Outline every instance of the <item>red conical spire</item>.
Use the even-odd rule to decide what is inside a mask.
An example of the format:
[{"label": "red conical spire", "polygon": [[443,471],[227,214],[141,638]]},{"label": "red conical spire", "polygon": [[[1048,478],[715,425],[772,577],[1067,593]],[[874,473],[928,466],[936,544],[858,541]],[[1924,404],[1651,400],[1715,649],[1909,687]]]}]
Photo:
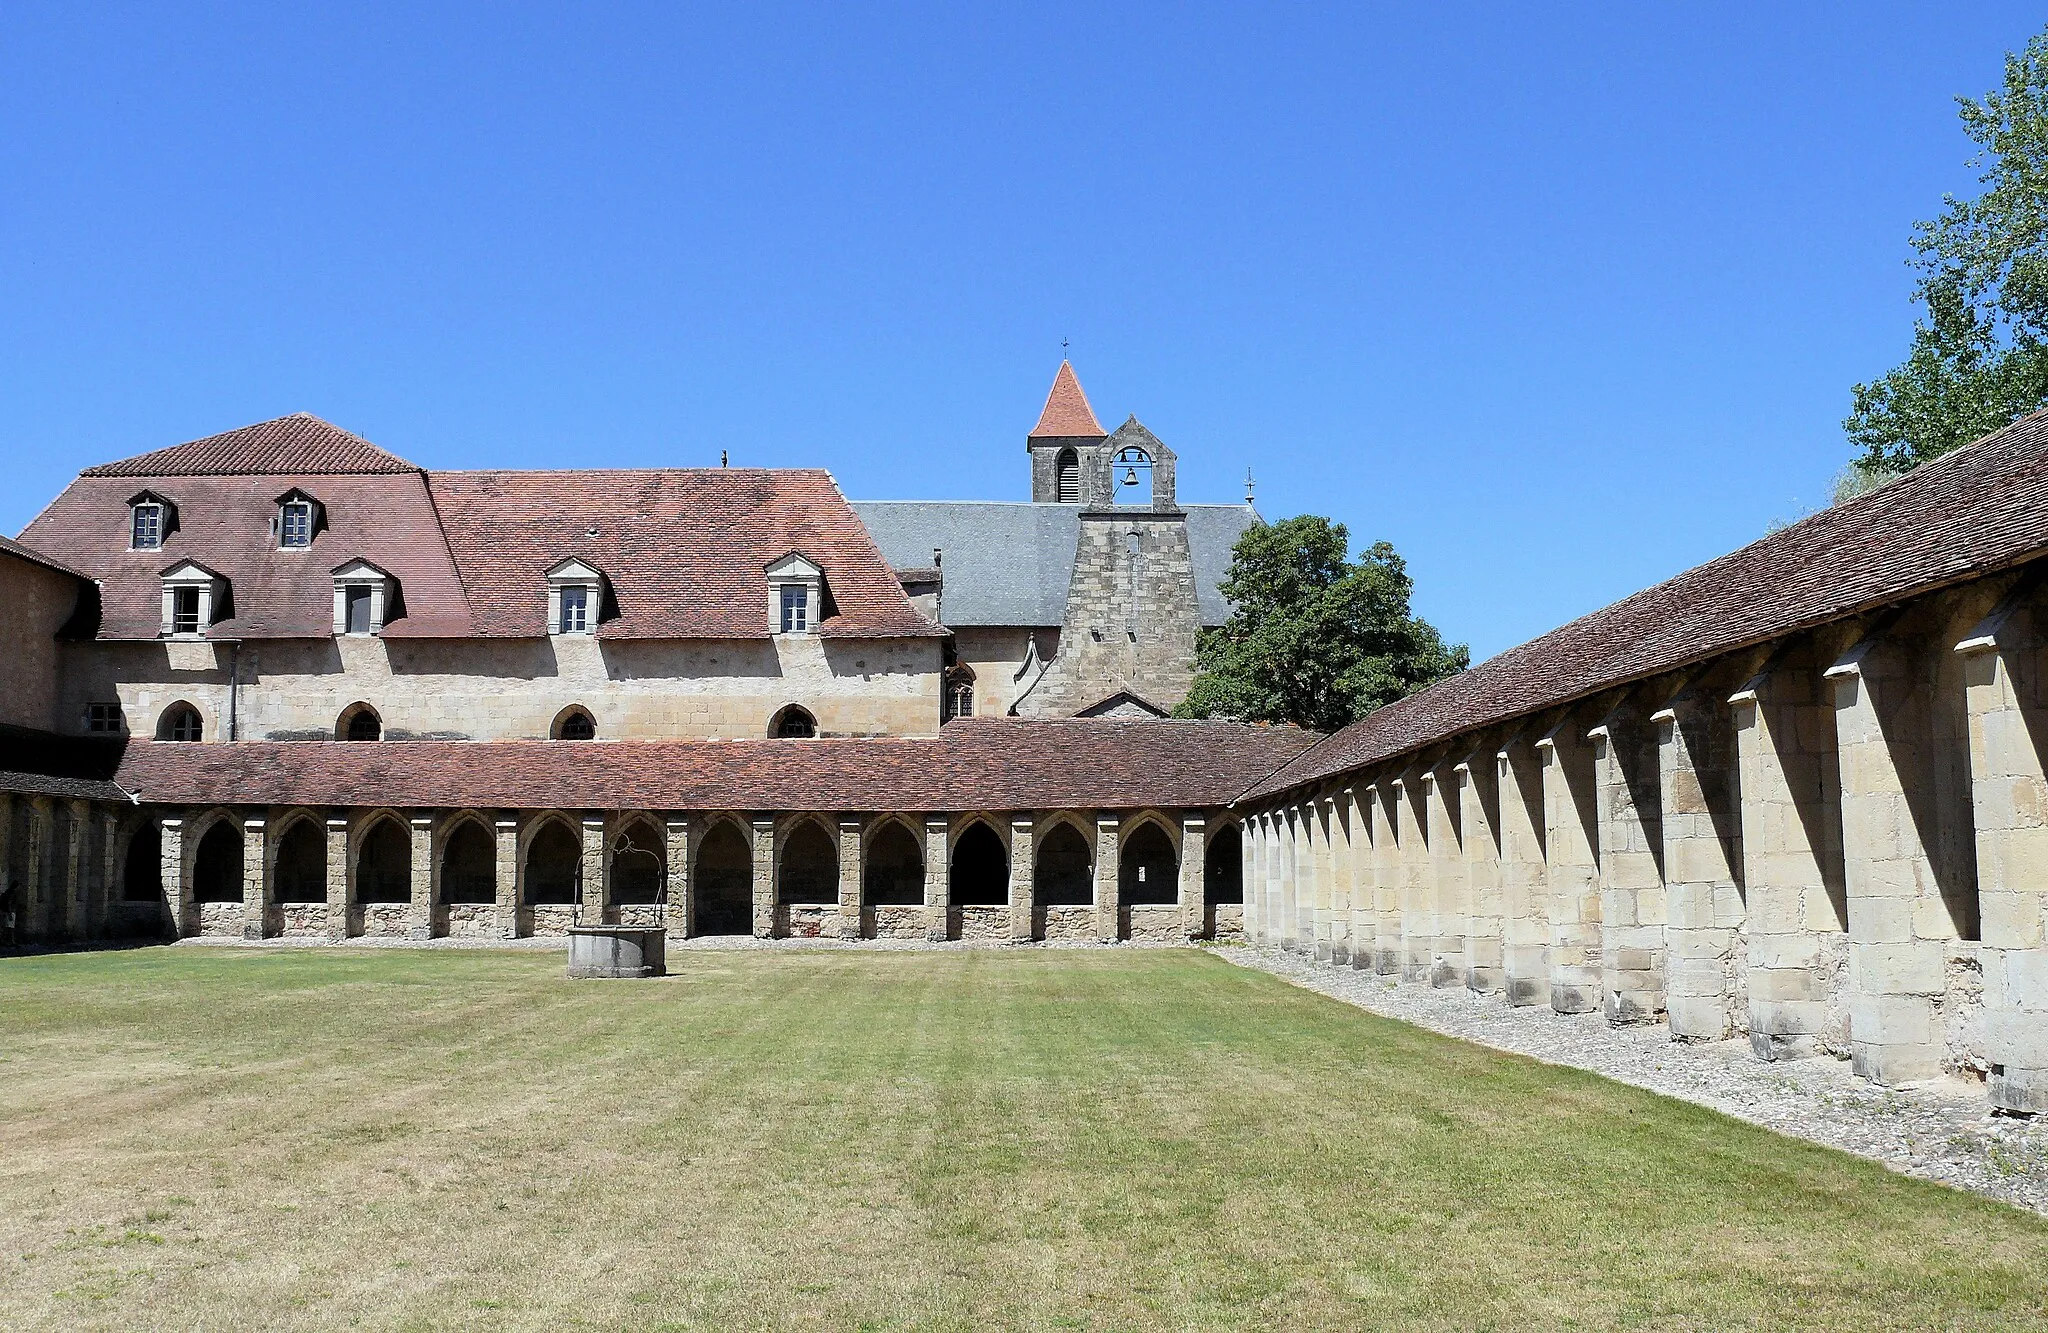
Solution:
[{"label": "red conical spire", "polygon": [[1064,360],[1059,368],[1037,425],[1029,433],[1028,438],[1059,437],[1100,437],[1106,434],[1097,420],[1069,362]]}]

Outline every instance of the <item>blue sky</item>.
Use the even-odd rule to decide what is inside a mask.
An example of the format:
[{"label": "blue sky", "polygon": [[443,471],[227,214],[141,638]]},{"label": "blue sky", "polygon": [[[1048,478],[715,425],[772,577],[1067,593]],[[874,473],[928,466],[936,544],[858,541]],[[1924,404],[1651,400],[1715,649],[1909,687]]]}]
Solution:
[{"label": "blue sky", "polygon": [[853,498],[1025,498],[1023,441],[1068,338],[1085,387],[1107,424],[1134,412],[1180,452],[1183,498],[1229,501],[1252,467],[1263,513],[1325,512],[1409,558],[1420,610],[1482,657],[1743,543],[1826,499],[1852,385],[1899,360],[1910,333],[1909,224],[1973,181],[1952,98],[1987,91],[2043,12],[2014,5],[1480,8],[888,7],[438,11],[363,5],[332,14],[274,8],[11,5],[0,42],[0,358],[0,529],[13,534],[81,467],[295,410],[313,411],[428,467],[715,464],[828,466]]}]

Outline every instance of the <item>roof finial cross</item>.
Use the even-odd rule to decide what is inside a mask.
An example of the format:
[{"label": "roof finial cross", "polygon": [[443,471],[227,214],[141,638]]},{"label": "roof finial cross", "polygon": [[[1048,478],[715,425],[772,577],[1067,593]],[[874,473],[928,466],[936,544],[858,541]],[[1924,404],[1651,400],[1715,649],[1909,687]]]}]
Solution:
[{"label": "roof finial cross", "polygon": [[1069,341],[1067,337],[1063,336],[1061,344],[1063,355],[1063,360],[1067,359],[1067,352],[1069,345]]}]

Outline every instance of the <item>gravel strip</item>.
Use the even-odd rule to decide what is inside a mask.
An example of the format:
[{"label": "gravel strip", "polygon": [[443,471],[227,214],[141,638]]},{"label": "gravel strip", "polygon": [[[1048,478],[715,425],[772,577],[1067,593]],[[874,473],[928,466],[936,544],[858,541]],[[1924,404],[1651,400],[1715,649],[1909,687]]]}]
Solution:
[{"label": "gravel strip", "polygon": [[1504,1051],[1578,1069],[1710,1108],[1765,1128],[1872,1159],[1894,1170],[1968,1190],[2048,1216],[2048,1119],[1993,1114],[1981,1083],[1951,1077],[1900,1089],[1885,1089],[1851,1075],[1847,1061],[1825,1058],[1769,1063],[1754,1058],[1746,1039],[1677,1046],[1663,1025],[1611,1029],[1600,1014],[1561,1015],[1546,1007],[1511,1007],[1500,997],[1399,982],[1367,972],[1318,964],[1293,954],[1249,947],[1216,949],[1217,955],[1373,1013]]}]

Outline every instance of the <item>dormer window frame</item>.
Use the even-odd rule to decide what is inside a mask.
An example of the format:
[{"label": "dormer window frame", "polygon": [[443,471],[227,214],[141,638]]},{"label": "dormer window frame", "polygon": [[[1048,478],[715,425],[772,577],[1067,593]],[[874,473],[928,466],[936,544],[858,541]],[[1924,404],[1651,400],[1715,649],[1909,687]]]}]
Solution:
[{"label": "dormer window frame", "polygon": [[227,600],[227,579],[194,560],[183,560],[160,572],[162,594],[160,637],[167,639],[192,640],[205,638]]},{"label": "dormer window frame", "polygon": [[127,502],[130,510],[129,549],[141,551],[161,551],[170,533],[176,529],[176,505],[157,492],[145,490],[131,497]]},{"label": "dormer window frame", "polygon": [[601,620],[606,579],[603,571],[591,562],[572,556],[548,570],[548,629],[551,636],[586,637],[596,635]]},{"label": "dormer window frame", "polygon": [[387,571],[358,556],[332,569],[333,591],[332,633],[334,637],[370,637],[381,633],[394,615],[398,599],[396,579]]},{"label": "dormer window frame", "polygon": [[777,637],[791,637],[816,634],[823,615],[823,568],[799,552],[791,552],[765,567],[769,593],[768,614],[771,634]]},{"label": "dormer window frame", "polygon": [[277,513],[272,523],[278,550],[311,550],[317,536],[325,527],[324,505],[316,498],[302,489],[296,487],[275,498]]}]

